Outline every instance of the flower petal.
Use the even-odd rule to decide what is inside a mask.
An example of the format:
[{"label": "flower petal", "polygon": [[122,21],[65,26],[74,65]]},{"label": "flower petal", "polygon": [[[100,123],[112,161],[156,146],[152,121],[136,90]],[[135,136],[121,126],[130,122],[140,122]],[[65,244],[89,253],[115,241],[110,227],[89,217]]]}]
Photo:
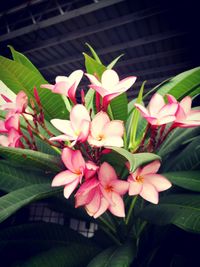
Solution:
[{"label": "flower petal", "polygon": [[93,137],[98,139],[98,136],[102,134],[103,132],[103,130],[105,126],[108,122],[110,122],[109,116],[108,116],[106,112],[100,111],[101,112],[97,113],[91,123],[91,134]]},{"label": "flower petal", "polygon": [[102,87],[101,82],[93,75],[86,73],[85,74],[88,78],[92,84],[97,86]]},{"label": "flower petal", "polygon": [[108,209],[109,205],[109,204],[105,198],[103,197],[101,197],[100,204],[98,211],[95,213],[93,217],[96,219],[96,218],[100,216]]},{"label": "flower petal", "polygon": [[88,112],[86,108],[82,104],[78,104],[76,105],[75,105],[72,109],[70,113],[70,121],[74,131],[78,131],[78,132],[80,131],[81,133],[81,125],[83,120],[90,121],[90,117]]},{"label": "flower petal", "polygon": [[146,117],[150,116],[150,115],[147,109],[143,106],[137,103],[134,104],[134,105],[142,114],[142,116]]},{"label": "flower petal", "polygon": [[53,178],[52,185],[53,187],[62,186],[70,183],[75,181],[75,180],[79,178],[79,175],[76,174],[68,170],[64,170],[66,171],[63,171],[58,174]]},{"label": "flower petal", "polygon": [[113,189],[113,191],[117,192],[118,194],[122,195],[126,194],[126,191],[127,193],[129,187],[129,183],[127,181],[117,180],[113,180],[111,183],[111,185]]},{"label": "flower petal", "polygon": [[113,70],[108,70],[104,71],[101,78],[102,86],[104,88],[108,90],[108,91],[112,91],[113,87],[117,85],[119,82],[119,77],[117,73]]},{"label": "flower petal", "polygon": [[161,109],[158,114],[159,119],[160,118],[171,115],[175,115],[176,112],[178,108],[178,104],[174,103],[170,104],[167,104],[161,108]]},{"label": "flower petal", "polygon": [[81,124],[81,133],[79,135],[77,140],[83,142],[85,142],[87,140],[90,129],[90,121],[84,120],[83,120]]},{"label": "flower petal", "polygon": [[56,128],[61,132],[69,136],[74,136],[74,130],[73,132],[71,124],[69,120],[56,119],[52,119],[51,122],[55,128]]},{"label": "flower petal", "polygon": [[104,140],[103,146],[110,146],[123,147],[124,143],[122,138],[117,136],[112,136],[114,137],[109,137]]},{"label": "flower petal", "polygon": [[100,166],[99,170],[98,175],[99,180],[103,186],[105,186],[109,184],[111,180],[117,179],[117,177],[116,173],[114,169],[111,165],[106,162],[105,162]]},{"label": "flower petal", "polygon": [[66,185],[64,188],[64,197],[68,199],[72,193],[78,185],[79,183],[79,179],[76,179],[75,181],[71,183]]},{"label": "flower petal", "polygon": [[192,100],[190,96],[188,96],[184,97],[180,102],[180,105],[184,111],[186,115],[190,113],[191,110]]},{"label": "flower petal", "polygon": [[117,136],[122,137],[124,133],[124,128],[123,121],[117,120],[113,120],[115,121],[111,121],[106,124],[104,130],[103,128],[103,132],[104,136],[109,137]]},{"label": "flower petal", "polygon": [[148,108],[150,115],[153,116],[157,115],[158,113],[165,104],[163,97],[160,94],[156,93],[152,96],[152,97],[149,103]]},{"label": "flower petal", "polygon": [[125,217],[125,210],[124,203],[122,197],[118,194],[114,192],[112,194],[112,200],[114,204],[113,205],[109,205],[109,208],[110,212],[116,216],[121,217]]},{"label": "flower petal", "polygon": [[67,147],[62,150],[62,154],[61,156],[62,160],[66,167],[67,168],[71,171],[74,172],[74,170],[75,172],[74,167],[72,163],[73,151],[75,151],[71,149]]},{"label": "flower petal", "polygon": [[97,211],[99,210],[101,201],[101,196],[99,191],[96,191],[94,195],[93,196],[92,200],[85,206],[85,208],[87,212],[90,216],[94,216]]},{"label": "flower petal", "polygon": [[116,90],[121,90],[125,91],[123,90],[128,90],[135,82],[137,78],[138,77],[133,76],[129,76],[131,77],[128,77],[120,81],[116,87]]},{"label": "flower petal", "polygon": [[128,179],[129,183],[129,195],[131,196],[140,194],[140,193],[142,189],[142,185],[143,187],[142,183],[137,182],[129,180]]},{"label": "flower petal", "polygon": [[71,163],[75,172],[78,172],[82,170],[82,172],[85,168],[85,161],[80,151],[78,150],[73,150],[72,156],[71,159]]},{"label": "flower petal", "polygon": [[148,174],[157,173],[157,172],[159,169],[161,164],[160,161],[156,160],[144,166],[141,170],[140,175],[142,176]]},{"label": "flower petal", "polygon": [[57,93],[63,95],[68,96],[69,84],[69,83],[65,81],[61,81],[57,83],[56,83],[52,91],[55,93]]},{"label": "flower petal", "polygon": [[163,191],[169,189],[172,185],[170,181],[168,180],[163,176],[158,174],[149,174],[144,176],[145,182],[152,184],[156,189],[158,192]]},{"label": "flower petal", "polygon": [[158,204],[159,196],[158,198],[158,193],[156,189],[152,184],[148,183],[143,183],[143,186],[141,191],[140,194],[141,197],[150,202],[156,204]]}]

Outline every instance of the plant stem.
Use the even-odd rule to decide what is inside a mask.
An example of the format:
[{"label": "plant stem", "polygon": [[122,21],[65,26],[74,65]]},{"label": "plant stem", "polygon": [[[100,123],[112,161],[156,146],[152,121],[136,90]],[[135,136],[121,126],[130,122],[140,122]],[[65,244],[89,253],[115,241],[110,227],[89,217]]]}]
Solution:
[{"label": "plant stem", "polygon": [[116,231],[112,225],[107,222],[104,218],[100,217],[99,216],[99,220],[108,228],[114,233],[116,234]]},{"label": "plant stem", "polygon": [[132,212],[136,202],[138,196],[136,195],[132,200],[132,201],[129,208],[127,216],[125,220],[125,224],[128,225]]},{"label": "plant stem", "polygon": [[118,245],[121,246],[122,245],[120,241],[118,240],[116,236],[109,231],[109,229],[102,225],[100,225],[100,226],[105,233],[110,236],[113,241]]}]

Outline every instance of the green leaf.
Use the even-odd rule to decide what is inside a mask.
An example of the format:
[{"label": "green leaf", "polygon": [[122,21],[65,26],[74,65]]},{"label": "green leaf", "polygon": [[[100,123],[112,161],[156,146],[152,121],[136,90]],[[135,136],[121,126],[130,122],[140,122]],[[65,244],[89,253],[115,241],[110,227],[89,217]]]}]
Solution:
[{"label": "green leaf", "polygon": [[93,46],[90,46],[87,42],[86,44],[89,48],[93,56],[97,63],[98,62],[99,64],[103,64],[102,63],[100,59],[95,51],[92,47]]},{"label": "green leaf", "polygon": [[17,189],[30,185],[35,184],[44,183],[49,181],[49,179],[53,178],[51,174],[46,175],[45,173],[27,170],[20,168],[13,167],[1,160],[0,163],[0,178],[1,176],[0,183],[0,190],[2,190],[6,192],[10,192]]},{"label": "green leaf", "polygon": [[178,153],[176,153],[175,157],[171,158],[165,162],[164,166],[163,167],[163,171],[167,172],[168,171],[176,171],[191,170],[195,170],[199,168],[200,164],[200,137],[198,136],[199,137],[195,137],[193,141],[190,143],[183,149]]},{"label": "green leaf", "polygon": [[118,120],[126,121],[127,120],[128,112],[128,101],[126,93],[124,93],[120,95],[112,100],[110,104],[110,107],[113,119]]},{"label": "green leaf", "polygon": [[47,251],[40,253],[24,263],[25,264],[19,265],[22,267],[56,267],[54,266],[64,267],[68,266],[73,267],[80,267],[85,266],[92,257],[96,255],[99,251],[93,246],[74,244],[73,243],[67,247],[59,247],[53,248]]},{"label": "green leaf", "polygon": [[[130,116],[130,120],[129,122],[127,135],[130,136],[129,147],[132,150],[130,151],[134,151],[137,147],[139,143],[142,140],[136,140],[136,134],[138,130],[139,119],[141,116],[139,110],[138,110],[135,108]],[[144,81],[140,89],[136,102],[137,103],[141,104],[142,102],[142,100],[144,88],[146,81]]]},{"label": "green leaf", "polygon": [[142,165],[150,162],[156,160],[160,160],[160,157],[158,155],[151,153],[137,153],[133,154],[122,148],[114,147],[106,147],[118,153],[128,160],[130,164],[130,171],[132,172],[138,167]]},{"label": "green leaf", "polygon": [[19,148],[5,147],[0,146],[0,152],[1,158],[2,158],[18,165],[31,169],[42,169],[46,171],[60,171],[61,169],[61,161],[59,157],[57,157],[40,152],[31,150],[29,149],[23,149]]},{"label": "green leaf", "polygon": [[40,89],[41,84],[45,84],[48,83],[41,75],[18,62],[8,59],[4,57],[0,56],[0,67],[1,71],[0,74],[0,78],[6,85],[9,88],[16,94],[22,90],[26,93],[28,97],[34,99],[33,88],[36,86],[39,92],[40,97],[43,107],[46,119],[49,120],[53,118],[68,118],[69,114],[66,108],[61,96],[57,94],[53,94],[53,93],[46,89]]},{"label": "green leaf", "polygon": [[111,247],[105,250],[99,254],[91,261],[87,267],[129,267],[136,255],[136,247],[130,244],[126,244],[120,247]]},{"label": "green leaf", "polygon": [[15,50],[12,46],[8,45],[9,49],[10,49],[12,54],[13,60],[19,63],[20,63],[31,70],[35,72],[44,79],[39,71],[32,63],[28,58],[21,53]]},{"label": "green leaf", "polygon": [[123,54],[121,54],[121,55],[114,59],[107,67],[107,69],[112,69],[121,57],[125,55]]},{"label": "green leaf", "polygon": [[[186,95],[188,95],[194,91],[200,84],[200,67],[198,67],[184,72],[178,75],[171,79],[167,82],[160,86],[157,91],[159,94],[164,95],[168,93],[168,94],[172,94],[175,98],[179,100]],[[200,91],[199,91],[195,93],[197,94],[200,93]]]},{"label": "green leaf", "polygon": [[0,198],[0,222],[4,221],[4,220],[10,216],[18,210],[28,204],[36,200],[43,199],[48,197],[54,195],[60,191],[62,189],[55,189],[51,188],[50,184],[44,183],[46,184],[36,184],[29,186],[24,187],[20,189],[18,189],[7,194]]},{"label": "green leaf", "polygon": [[173,224],[185,230],[200,233],[200,195],[192,194],[191,195],[187,194],[175,195],[167,196],[161,199],[159,204],[155,205],[151,204],[145,207],[139,215],[139,216],[148,221],[155,224],[162,225],[169,224]]},{"label": "green leaf", "polygon": [[106,67],[100,63],[95,60],[85,53],[83,53],[83,54],[85,58],[85,64],[87,72],[88,73],[93,75],[96,74],[100,80],[100,77],[101,79],[102,74],[106,69]]},{"label": "green leaf", "polygon": [[195,128],[190,128],[186,129],[182,128],[177,128],[172,131],[168,136],[161,146],[158,152],[158,155],[162,157],[167,156],[178,148],[179,148],[182,143],[188,140],[193,137],[198,136],[200,133],[200,127],[193,127]]},{"label": "green leaf", "polygon": [[180,172],[175,172],[163,173],[163,175],[169,179],[172,183],[180,187],[194,191],[199,192],[200,192],[200,171],[178,171]]}]

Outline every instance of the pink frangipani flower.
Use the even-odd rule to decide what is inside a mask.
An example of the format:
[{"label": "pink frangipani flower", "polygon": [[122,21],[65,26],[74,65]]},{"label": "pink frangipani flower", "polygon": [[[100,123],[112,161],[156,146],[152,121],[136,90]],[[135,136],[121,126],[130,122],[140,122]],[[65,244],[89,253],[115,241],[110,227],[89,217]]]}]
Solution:
[{"label": "pink frangipani flower", "polygon": [[87,180],[79,189],[76,194],[76,207],[84,205],[88,214],[96,218],[102,215],[107,209],[116,216],[121,217],[125,217],[125,213],[124,204],[122,197],[127,191],[129,186],[128,182],[124,181],[118,179],[115,171],[113,167],[105,162],[100,166],[98,173],[98,179],[94,177],[94,178]]},{"label": "pink frangipani flower", "polygon": [[167,96],[169,104],[177,104],[178,106],[178,108],[175,115],[176,117],[175,121],[174,122],[174,128],[175,126],[183,128],[188,128],[198,126],[200,126],[200,110],[193,110],[191,109],[192,101],[191,97],[189,96],[184,97],[180,102],[180,103],[171,95],[168,94]]},{"label": "pink frangipani flower", "polygon": [[163,176],[159,174],[156,174],[158,170],[160,167],[160,162],[156,160],[147,165],[143,167],[139,167],[135,172],[131,173],[130,174],[128,178],[129,186],[129,195],[139,195],[146,200],[155,204],[158,204],[159,198],[158,192],[160,192],[168,189],[171,187],[171,183]]},{"label": "pink frangipani flower", "polygon": [[59,136],[50,138],[50,140],[54,141],[58,141],[60,140],[65,141],[69,140],[71,141],[75,141],[71,144],[73,145],[77,142],[85,142],[87,139],[89,133],[90,127],[90,118],[89,114],[87,110],[83,105],[79,104],[76,104],[72,109],[70,113],[70,122],[69,120],[55,119],[51,120],[51,122],[54,126],[56,128],[64,134]]},{"label": "pink frangipani flower", "polygon": [[62,152],[62,160],[67,169],[67,170],[61,172],[55,176],[52,182],[52,187],[59,186],[65,186],[64,189],[64,197],[69,198],[71,194],[82,180],[86,166],[85,161],[80,151],[78,150],[73,150],[69,148],[64,148]]},{"label": "pink frangipani flower", "polygon": [[0,135],[0,144],[1,146],[10,147],[21,147],[22,144],[20,140],[21,136],[19,132],[15,129],[14,128],[10,128],[6,134],[7,135]]},{"label": "pink frangipani flower", "polygon": [[119,120],[113,120],[112,122],[106,112],[100,111],[94,118],[91,123],[91,127],[90,134],[88,138],[88,141],[90,145],[98,147],[107,146],[111,146],[122,147],[123,145],[123,141],[122,137],[124,133],[124,129],[123,122]]},{"label": "pink frangipani flower", "polygon": [[134,84],[136,80],[136,76],[131,76],[124,79],[120,81],[119,78],[118,74],[113,70],[105,70],[103,74],[102,73],[101,81],[100,81],[93,75],[89,74],[85,74],[89,79],[91,83],[90,88],[92,88],[96,91],[102,96],[103,100],[103,104],[104,110],[106,109],[111,100],[126,91]]},{"label": "pink frangipani flower", "polygon": [[152,97],[147,108],[141,105],[136,103],[135,106],[141,113],[142,115],[149,123],[150,124],[154,126],[158,126],[162,125],[175,121],[176,117],[175,116],[176,110],[177,112],[178,105],[174,103],[165,104],[165,102],[163,98],[160,94],[156,93],[152,96]]},{"label": "pink frangipani flower", "polygon": [[76,99],[75,96],[77,88],[81,80],[83,75],[83,71],[81,70],[77,70],[73,72],[72,72],[70,76],[69,77],[63,76],[57,76],[55,82],[56,82],[55,85],[47,84],[45,84],[41,85],[41,88],[45,88],[49,89],[54,93],[55,93],[67,96],[68,97],[72,100],[73,103],[76,103]]},{"label": "pink frangipani flower", "polygon": [[3,110],[9,110],[13,113],[20,113],[20,114],[24,112],[27,107],[28,103],[28,98],[25,92],[24,91],[21,91],[17,94],[16,98],[16,102],[13,102],[2,95],[1,94],[2,98],[8,103],[6,103],[0,106],[0,109]]}]

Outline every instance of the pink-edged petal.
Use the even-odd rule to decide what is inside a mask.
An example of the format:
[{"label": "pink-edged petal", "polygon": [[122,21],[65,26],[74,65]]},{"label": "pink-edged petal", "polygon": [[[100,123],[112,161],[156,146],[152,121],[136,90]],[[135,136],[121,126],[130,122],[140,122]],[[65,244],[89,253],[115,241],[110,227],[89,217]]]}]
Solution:
[{"label": "pink-edged petal", "polygon": [[9,141],[7,136],[5,136],[1,135],[0,138],[0,145],[3,146],[8,147],[9,145]]},{"label": "pink-edged petal", "polygon": [[118,194],[114,192],[112,194],[112,199],[114,204],[113,205],[109,205],[109,208],[110,212],[116,216],[121,217],[125,217],[125,210],[124,203],[122,197]]},{"label": "pink-edged petal", "polygon": [[75,181],[71,183],[66,185],[64,188],[64,197],[68,199],[74,190],[75,190],[79,183],[79,179],[75,180]]},{"label": "pink-edged petal", "polygon": [[77,70],[73,72],[72,72],[69,77],[69,79],[71,83],[71,84],[75,84],[75,91],[77,87],[81,80],[83,76],[83,71],[81,70]]},{"label": "pink-edged petal", "polygon": [[141,169],[140,175],[142,176],[148,174],[157,173],[158,169],[159,170],[161,163],[160,165],[160,161],[156,160],[157,161],[154,161],[145,166]]},{"label": "pink-edged petal", "polygon": [[144,117],[146,117],[150,116],[148,110],[143,106],[139,104],[135,103],[134,106],[141,112]]},{"label": "pink-edged petal", "polygon": [[98,211],[94,214],[93,218],[94,217],[95,219],[100,216],[108,209],[109,205],[109,204],[105,198],[103,197],[101,197],[100,205]]},{"label": "pink-edged petal", "polygon": [[63,82],[69,83],[69,78],[66,76],[57,76],[55,80],[56,83]]},{"label": "pink-edged petal", "polygon": [[73,128],[74,132],[75,131],[81,132],[81,125],[83,120],[90,121],[90,117],[88,112],[86,108],[82,104],[78,104],[76,105],[75,105],[72,109],[70,113],[70,118],[71,124]]},{"label": "pink-edged petal", "polygon": [[93,179],[90,179],[86,181],[81,185],[76,194],[77,195],[82,194],[80,195],[85,195],[89,193],[89,191],[90,191],[99,185],[99,181],[95,178],[91,178]]},{"label": "pink-edged petal", "polygon": [[117,177],[116,173],[114,169],[111,165],[106,162],[105,162],[100,166],[99,170],[98,175],[99,180],[103,186],[105,186],[109,184],[111,180],[117,179]]},{"label": "pink-edged petal", "polygon": [[74,136],[74,131],[72,129],[71,124],[69,120],[56,119],[52,119],[51,122],[55,128],[56,128],[61,132],[65,134],[70,136]]},{"label": "pink-edged petal", "polygon": [[73,172],[75,171],[74,168],[73,164],[72,163],[72,159],[74,151],[75,150],[73,150],[70,148],[67,147],[62,150],[62,154],[61,156],[62,160],[66,167],[67,168]]},{"label": "pink-edged petal", "polygon": [[68,82],[63,81],[59,81],[61,82],[56,83],[52,91],[55,93],[57,93],[63,95],[68,96],[69,85]]},{"label": "pink-edged petal", "polygon": [[99,191],[96,191],[96,192],[93,196],[92,200],[85,206],[85,208],[87,212],[90,216],[94,216],[95,214],[99,209],[101,201],[101,196]]},{"label": "pink-edged petal", "polygon": [[85,161],[80,151],[78,150],[73,150],[73,152],[71,158],[71,163],[73,167],[73,170],[76,172],[83,172],[83,171],[85,168]]},{"label": "pink-edged petal", "polygon": [[117,180],[113,180],[111,183],[111,184],[113,191],[117,192],[118,194],[122,195],[126,194],[127,190],[128,192],[129,187],[129,183],[127,181]]},{"label": "pink-edged petal", "polygon": [[178,108],[178,104],[173,103],[171,104],[167,104],[161,108],[161,109],[158,114],[158,117],[161,118],[165,116],[174,115],[175,115]]},{"label": "pink-edged petal", "polygon": [[100,81],[93,75],[86,73],[85,74],[90,81],[93,85],[100,86],[101,87],[102,86]]},{"label": "pink-edged petal", "polygon": [[156,116],[161,109],[165,104],[163,97],[160,94],[156,93],[152,96],[152,97],[149,103],[148,108],[149,112],[151,116]]},{"label": "pink-edged petal", "polygon": [[104,71],[101,78],[102,86],[102,87],[107,89],[109,91],[114,87],[112,86],[116,86],[119,82],[119,77],[117,73],[113,70],[108,70]]},{"label": "pink-edged petal", "polygon": [[167,94],[166,96],[169,103],[169,104],[176,103],[177,103],[177,101],[175,97],[173,95]]},{"label": "pink-edged petal", "polygon": [[187,120],[193,120],[200,121],[200,110],[191,110],[189,114],[187,116]]},{"label": "pink-edged petal", "polygon": [[52,186],[54,187],[61,186],[68,184],[75,181],[75,180],[79,179],[79,176],[76,174],[68,170],[66,170],[61,172],[55,176],[52,182]]},{"label": "pink-edged petal", "polygon": [[75,102],[76,104],[76,97],[75,96],[77,87],[75,86],[75,82],[69,89],[68,92],[68,96],[74,104]]},{"label": "pink-edged petal", "polygon": [[137,78],[138,77],[133,76],[129,76],[131,77],[128,77],[120,81],[116,87],[116,90],[120,90],[120,89],[124,91],[124,89],[127,90],[134,84]]},{"label": "pink-edged petal", "polygon": [[108,137],[104,139],[104,144],[102,145],[107,146],[112,146],[119,147],[123,147],[124,143],[122,138],[117,136],[112,136],[114,137]]},{"label": "pink-edged petal", "polygon": [[5,126],[5,122],[1,120],[0,123],[0,133],[7,133],[8,131]]},{"label": "pink-edged petal", "polygon": [[48,89],[50,90],[53,90],[54,89],[54,85],[48,84],[44,84],[39,87],[43,88]]},{"label": "pink-edged petal", "polygon": [[164,176],[157,174],[147,174],[149,175],[145,175],[144,178],[145,182],[152,184],[156,189],[158,192],[163,191],[168,189],[172,186],[171,182],[164,177]]},{"label": "pink-edged petal", "polygon": [[157,125],[162,125],[172,122],[176,120],[176,117],[174,116],[166,116],[164,117],[163,117],[157,120]]},{"label": "pink-edged petal", "polygon": [[65,141],[74,140],[74,137],[72,137],[65,135],[58,135],[60,136],[52,137],[48,140],[53,141]]},{"label": "pink-edged petal", "polygon": [[156,189],[152,184],[148,183],[143,183],[143,186],[141,191],[140,194],[141,197],[150,202],[156,204],[158,204],[159,198],[158,193]]},{"label": "pink-edged petal", "polygon": [[97,86],[92,84],[88,86],[93,89],[103,97],[107,95],[108,94],[107,90],[100,86]]},{"label": "pink-edged petal", "polygon": [[138,182],[135,182],[131,180],[127,180],[129,181],[129,195],[131,196],[140,194],[141,190],[142,190],[143,184]]},{"label": "pink-edged petal", "polygon": [[77,194],[76,192],[75,199],[75,208],[77,208],[77,207],[89,204],[89,202],[91,202],[94,196],[95,192],[95,190],[92,190],[90,191],[86,194],[82,195],[84,194]]},{"label": "pink-edged petal", "polygon": [[113,120],[115,121],[111,121],[106,124],[104,130],[103,128],[103,133],[105,137],[109,137],[116,136],[122,137],[124,133],[124,128],[123,121],[117,120]]},{"label": "pink-edged petal", "polygon": [[89,121],[83,120],[81,124],[81,132],[78,137],[78,141],[85,142],[87,140],[90,129],[90,126],[91,122]]},{"label": "pink-edged petal", "polygon": [[28,104],[28,98],[25,92],[23,91],[21,91],[17,94],[16,99],[16,105],[17,111],[21,113],[22,112],[24,111]]},{"label": "pink-edged petal", "polygon": [[189,96],[184,97],[180,102],[180,105],[184,111],[186,115],[190,113],[191,109],[192,102],[192,98]]},{"label": "pink-edged petal", "polygon": [[90,145],[96,147],[100,147],[104,146],[104,140],[99,141],[91,136],[90,137],[89,135],[87,140]]},{"label": "pink-edged petal", "polygon": [[105,126],[108,122],[110,122],[109,116],[108,116],[106,112],[101,111],[97,113],[93,119],[91,123],[91,135],[95,138],[99,138],[97,137],[103,133],[103,130]]},{"label": "pink-edged petal", "polygon": [[121,92],[107,93],[103,96],[103,106],[105,109],[105,111],[107,107],[111,101],[111,100],[115,98],[124,92],[124,91]]},{"label": "pink-edged petal", "polygon": [[11,102],[7,103],[6,103],[0,106],[0,109],[3,110],[10,110],[15,109],[16,105],[15,107],[15,103],[9,103]]},{"label": "pink-edged petal", "polygon": [[7,130],[8,128],[8,130],[12,128],[16,129],[18,132],[20,123],[19,120],[19,114],[15,114],[11,116],[5,121],[5,126]]},{"label": "pink-edged petal", "polygon": [[98,166],[94,163],[90,161],[89,160],[86,164],[85,172],[84,173],[85,179],[89,179],[95,175],[99,167],[100,166]]}]

